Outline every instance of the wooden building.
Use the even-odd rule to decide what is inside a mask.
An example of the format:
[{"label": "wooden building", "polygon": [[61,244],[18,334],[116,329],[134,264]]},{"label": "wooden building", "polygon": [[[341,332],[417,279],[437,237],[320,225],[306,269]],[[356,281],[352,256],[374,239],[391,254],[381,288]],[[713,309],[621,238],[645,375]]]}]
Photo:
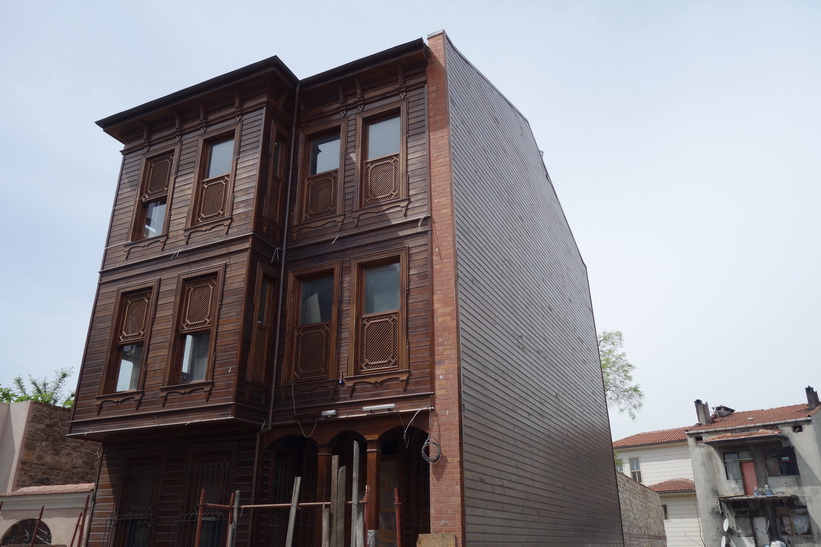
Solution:
[{"label": "wooden building", "polygon": [[[439,32],[300,81],[276,56],[99,121],[100,127],[123,144],[123,161],[71,426],[71,435],[102,441],[103,454],[88,545],[193,545],[202,489],[208,503],[226,504],[234,491],[242,505],[289,503],[296,477],[301,477],[300,502],[328,501],[334,491],[332,461],[348,469],[345,491],[351,492],[354,461],[360,485],[354,499],[364,496],[368,543],[383,545],[449,539],[456,545],[622,545],[615,474],[586,271],[526,120]],[[236,523],[236,545],[282,545],[286,531],[288,510],[260,508],[242,510]],[[320,508],[306,505],[298,514],[296,545],[320,545]],[[209,508],[200,545],[223,545],[229,512]]]}]

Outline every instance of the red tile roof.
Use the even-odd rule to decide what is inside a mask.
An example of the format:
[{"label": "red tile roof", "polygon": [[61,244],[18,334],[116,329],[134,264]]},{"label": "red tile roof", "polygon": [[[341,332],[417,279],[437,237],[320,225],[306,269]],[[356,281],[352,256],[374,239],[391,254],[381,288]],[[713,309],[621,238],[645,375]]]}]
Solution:
[{"label": "red tile roof", "polygon": [[59,494],[91,492],[94,488],[94,483],[77,483],[79,484],[57,485],[32,486],[20,488],[12,492],[0,495],[7,496],[39,495],[50,494]]},{"label": "red tile roof", "polygon": [[809,411],[806,403],[802,404],[766,409],[735,412],[723,418],[714,415],[710,424],[702,425],[697,425],[687,428],[687,433],[715,429],[727,429],[744,428],[773,423],[781,423],[793,421],[811,416],[821,410],[821,405]]},{"label": "red tile roof", "polygon": [[613,448],[622,448],[649,445],[678,442],[686,442],[687,439],[685,431],[689,428],[683,427],[670,429],[653,431],[636,434],[613,442]]},{"label": "red tile roof", "polygon": [[677,479],[672,479],[649,486],[650,489],[658,493],[684,492],[691,491],[695,491],[695,485],[693,480],[682,478]]},{"label": "red tile roof", "polygon": [[733,433],[726,433],[710,437],[703,440],[708,443],[734,440],[741,439],[759,438],[766,437],[783,436],[782,430],[777,429],[758,429],[758,430]]}]

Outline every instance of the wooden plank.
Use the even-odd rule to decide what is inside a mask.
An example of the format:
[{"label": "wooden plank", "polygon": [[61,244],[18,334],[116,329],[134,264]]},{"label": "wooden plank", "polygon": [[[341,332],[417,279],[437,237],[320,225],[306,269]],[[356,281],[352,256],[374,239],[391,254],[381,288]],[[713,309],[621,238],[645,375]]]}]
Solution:
[{"label": "wooden plank", "polygon": [[296,513],[298,508],[298,501],[301,482],[301,477],[295,477],[290,510],[286,540],[286,547],[291,547],[293,544],[294,529],[296,517]]}]

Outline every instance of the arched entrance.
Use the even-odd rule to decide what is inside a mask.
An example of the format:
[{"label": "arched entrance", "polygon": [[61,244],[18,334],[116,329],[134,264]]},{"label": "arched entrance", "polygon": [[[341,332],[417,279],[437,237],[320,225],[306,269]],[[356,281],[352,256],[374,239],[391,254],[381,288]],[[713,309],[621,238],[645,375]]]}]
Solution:
[{"label": "arched entrance", "polygon": [[415,427],[398,427],[388,431],[380,437],[381,449],[379,502],[379,546],[390,547],[397,545],[397,523],[402,539],[402,545],[416,545],[419,534],[430,532],[430,499],[429,464],[422,456],[422,449],[427,437],[427,433]]},{"label": "arched entrance", "polygon": [[[301,476],[301,485],[299,495],[299,502],[316,502],[318,457],[319,453],[317,444],[311,439],[299,436],[293,436],[276,440],[269,450],[270,466],[268,502],[273,504],[290,503],[292,498],[295,478]],[[262,527],[261,531],[267,539],[267,545],[283,545],[287,534],[288,520],[288,509],[272,509],[259,516]],[[299,545],[313,545],[319,543],[318,529],[322,514],[312,509],[299,511],[296,524],[295,543]]]},{"label": "arched entrance", "polygon": [[[52,541],[52,535],[48,526],[42,521],[37,525],[37,519],[26,519],[17,522],[9,528],[0,541],[0,545],[28,545],[32,544],[39,545],[50,545]],[[32,538],[35,532],[36,527],[36,537],[32,543]]]}]

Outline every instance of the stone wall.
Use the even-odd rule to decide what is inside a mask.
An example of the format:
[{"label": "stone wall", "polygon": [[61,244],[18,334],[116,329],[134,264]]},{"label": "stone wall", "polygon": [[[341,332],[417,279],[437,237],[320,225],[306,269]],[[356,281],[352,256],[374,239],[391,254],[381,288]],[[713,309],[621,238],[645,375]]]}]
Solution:
[{"label": "stone wall", "polygon": [[667,543],[664,527],[664,516],[661,502],[657,493],[621,473],[617,473],[620,504],[625,547],[665,547]]},{"label": "stone wall", "polygon": [[12,490],[30,486],[88,483],[96,482],[98,443],[90,441],[66,438],[71,411],[72,410],[32,401],[22,444],[19,463]]}]

